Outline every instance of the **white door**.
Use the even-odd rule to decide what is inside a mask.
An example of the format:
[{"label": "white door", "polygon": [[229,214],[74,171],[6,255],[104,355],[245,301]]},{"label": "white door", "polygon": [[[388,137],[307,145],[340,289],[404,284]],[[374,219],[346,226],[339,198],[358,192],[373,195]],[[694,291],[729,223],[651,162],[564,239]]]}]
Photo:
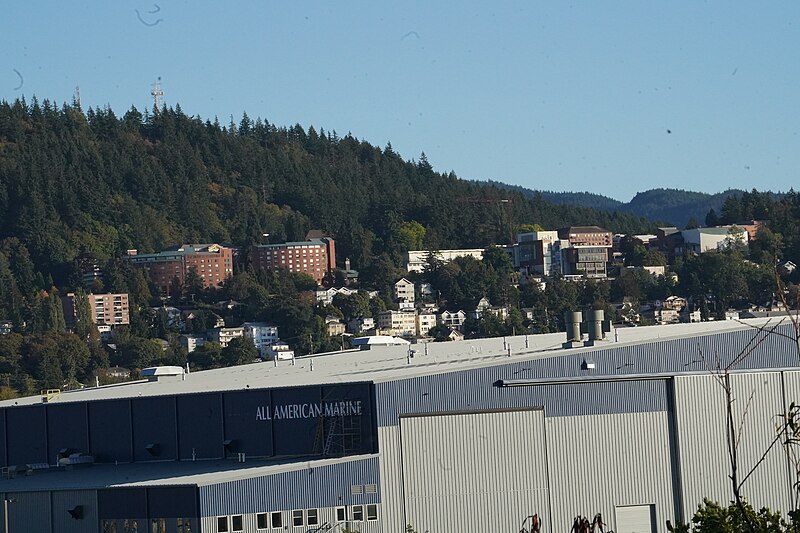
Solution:
[{"label": "white door", "polygon": [[616,520],[616,533],[654,533],[654,522],[655,514],[654,505],[636,505],[634,506],[620,506],[615,508]]}]

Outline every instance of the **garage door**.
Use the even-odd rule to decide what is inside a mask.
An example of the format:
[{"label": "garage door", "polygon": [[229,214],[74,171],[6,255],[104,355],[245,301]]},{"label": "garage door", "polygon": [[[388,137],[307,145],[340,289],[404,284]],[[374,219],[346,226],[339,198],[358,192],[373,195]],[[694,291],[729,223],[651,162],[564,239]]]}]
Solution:
[{"label": "garage door", "polygon": [[654,533],[655,512],[654,505],[637,505],[635,506],[621,506],[615,508],[616,518],[617,533]]},{"label": "garage door", "polygon": [[419,531],[438,533],[479,530],[517,532],[527,516],[538,514],[543,520],[543,531],[551,531],[548,514],[547,471],[543,410],[526,410],[459,414],[414,416],[400,418],[406,522]]}]

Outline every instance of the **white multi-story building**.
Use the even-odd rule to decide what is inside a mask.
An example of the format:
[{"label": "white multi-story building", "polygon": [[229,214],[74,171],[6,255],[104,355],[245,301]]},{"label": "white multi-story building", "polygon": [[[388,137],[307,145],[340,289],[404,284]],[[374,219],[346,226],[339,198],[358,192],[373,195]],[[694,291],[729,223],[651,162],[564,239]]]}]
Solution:
[{"label": "white multi-story building", "polygon": [[378,314],[377,321],[378,328],[385,334],[401,336],[415,336],[417,331],[416,322],[416,313],[412,312],[388,310]]},{"label": "white multi-story building", "polygon": [[179,335],[179,341],[182,347],[184,347],[187,351],[187,353],[191,353],[197,348],[201,346],[205,343],[205,338],[200,336],[188,335]]},{"label": "white multi-story building", "polygon": [[242,326],[244,336],[251,339],[263,358],[267,347],[271,344],[275,343],[279,340],[278,329],[276,326],[263,322],[245,322]]},{"label": "white multi-story building", "polygon": [[710,251],[714,251],[723,248],[731,240],[741,239],[742,244],[748,244],[748,233],[740,229],[728,227],[713,227],[711,228],[699,228],[684,230],[681,233],[684,240],[684,248],[685,252],[696,253],[704,253]]},{"label": "white multi-story building", "polygon": [[409,301],[413,303],[415,300],[415,287],[414,283],[405,278],[402,278],[394,284],[394,297],[396,301]]},{"label": "white multi-story building", "polygon": [[417,316],[417,335],[421,337],[425,337],[431,329],[437,325],[437,316],[435,312],[430,312],[420,311]]},{"label": "white multi-story building", "polygon": [[[484,249],[468,249],[438,250],[433,252],[438,260],[445,262],[451,261],[457,257],[471,256],[480,261],[483,257]],[[405,255],[407,271],[423,273],[429,254],[432,252],[428,250],[417,250],[415,251],[408,251]]]},{"label": "white multi-story building", "polygon": [[244,337],[244,327],[237,327],[235,328],[214,328],[207,331],[207,340],[219,343],[223,349],[227,347],[231,340],[236,337]]}]

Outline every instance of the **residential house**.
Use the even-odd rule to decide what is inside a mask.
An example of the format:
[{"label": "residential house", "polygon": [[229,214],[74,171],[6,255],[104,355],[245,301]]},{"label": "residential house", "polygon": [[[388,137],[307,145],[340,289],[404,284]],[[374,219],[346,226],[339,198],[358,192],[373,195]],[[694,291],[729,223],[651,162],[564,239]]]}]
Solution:
[{"label": "residential house", "polygon": [[333,316],[329,316],[325,318],[327,333],[328,336],[339,336],[344,334],[346,330],[346,325],[337,317]]},{"label": "residential house", "polygon": [[244,327],[222,328],[214,328],[207,331],[207,337],[209,341],[216,342],[220,344],[222,348],[226,348],[233,338],[244,336]]},{"label": "residential house", "polygon": [[437,314],[434,312],[420,310],[417,315],[417,335],[421,337],[426,337],[431,329],[437,325]]},{"label": "residential house", "polygon": [[405,278],[402,278],[394,284],[394,297],[395,301],[402,301],[404,300],[414,302],[415,300],[415,287],[414,283]]},{"label": "residential house", "polygon": [[0,321],[0,335],[4,335],[9,334],[13,331],[13,323],[10,321]]},{"label": "residential house", "polygon": [[184,334],[179,336],[179,342],[181,346],[187,350],[187,353],[191,353],[197,348],[203,345],[206,339],[203,336],[189,335]]},{"label": "residential house", "polygon": [[242,324],[243,332],[243,336],[250,339],[263,357],[268,346],[279,341],[278,328],[275,326],[265,322],[246,322]]},{"label": "residential house", "polygon": [[467,317],[466,313],[462,310],[454,311],[454,312],[445,310],[440,313],[438,317],[438,322],[453,329],[461,330]]},{"label": "residential house", "polygon": [[359,290],[347,287],[332,287],[325,289],[318,289],[315,293],[317,301],[326,305],[332,304],[333,298],[337,295],[350,296],[356,294]]},{"label": "residential house", "polygon": [[351,319],[347,324],[347,332],[353,334],[357,334],[369,331],[375,329],[375,320],[371,317],[357,317]]}]

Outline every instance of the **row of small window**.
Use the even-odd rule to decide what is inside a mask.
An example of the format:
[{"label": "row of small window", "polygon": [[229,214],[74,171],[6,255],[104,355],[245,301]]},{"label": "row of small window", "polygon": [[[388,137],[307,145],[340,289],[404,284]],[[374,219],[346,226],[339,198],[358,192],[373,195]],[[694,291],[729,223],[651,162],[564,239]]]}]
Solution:
[{"label": "row of small window", "polygon": [[[351,506],[352,516],[348,518],[348,507],[336,507],[336,523],[349,521],[357,522],[378,520],[378,511],[377,504]],[[320,525],[318,509],[297,509],[290,512],[290,519],[292,527],[315,526]],[[217,517],[217,533],[235,533],[244,531],[244,515],[233,515]],[[283,512],[279,511],[268,513],[260,513],[256,515],[256,526],[259,530],[284,528]]]},{"label": "row of small window", "polygon": [[[127,519],[123,520],[103,520],[101,523],[101,529],[102,533],[139,533],[139,520],[133,519]],[[174,520],[177,533],[192,533],[192,520],[188,518],[180,518],[174,519],[158,518],[151,520],[151,533],[166,533],[168,520],[170,521]]]}]

